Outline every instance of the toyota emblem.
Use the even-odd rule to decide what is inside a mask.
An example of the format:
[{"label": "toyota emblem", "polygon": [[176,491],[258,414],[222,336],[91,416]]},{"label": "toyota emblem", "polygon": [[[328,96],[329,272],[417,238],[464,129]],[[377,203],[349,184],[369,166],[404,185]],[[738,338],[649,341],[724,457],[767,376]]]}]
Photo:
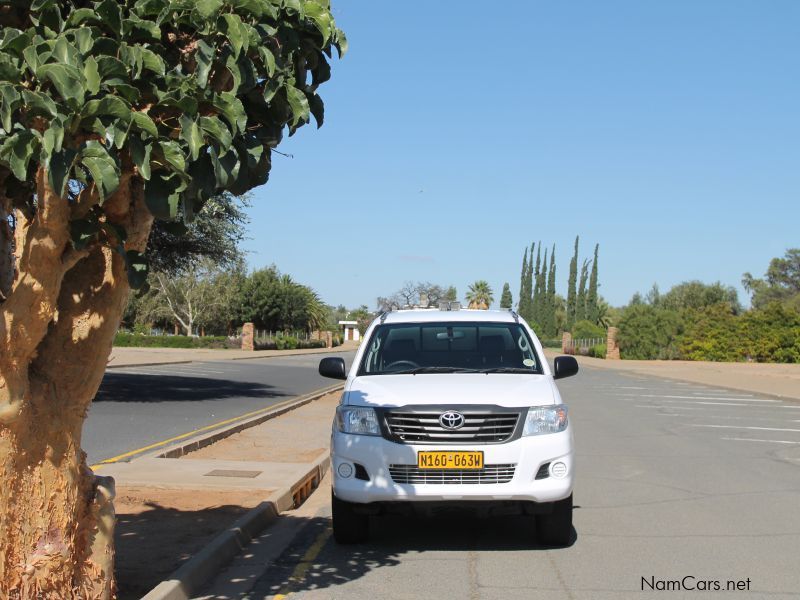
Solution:
[{"label": "toyota emblem", "polygon": [[449,411],[442,414],[439,418],[440,425],[445,429],[452,430],[458,429],[464,426],[465,422],[465,417],[460,413],[453,411]]}]

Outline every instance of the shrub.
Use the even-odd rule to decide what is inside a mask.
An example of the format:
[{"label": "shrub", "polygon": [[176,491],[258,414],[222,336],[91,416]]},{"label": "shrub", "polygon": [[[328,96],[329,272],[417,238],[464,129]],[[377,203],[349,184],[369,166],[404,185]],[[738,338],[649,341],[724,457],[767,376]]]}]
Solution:
[{"label": "shrub", "polygon": [[606,344],[599,344],[592,346],[589,350],[589,356],[597,358],[605,359],[606,357],[607,348]]},{"label": "shrub", "polygon": [[587,320],[576,321],[571,331],[573,340],[583,339],[606,338],[606,331],[604,328],[592,323]]},{"label": "shrub", "polygon": [[544,349],[545,348],[556,348],[560,349],[562,346],[562,340],[553,338],[551,339],[541,339],[540,341]]},{"label": "shrub", "polygon": [[683,330],[683,322],[680,314],[674,311],[657,308],[646,304],[628,305],[623,312],[618,323],[619,331],[617,340],[619,345],[621,357],[627,359],[673,359],[679,357],[678,345],[680,336]]}]

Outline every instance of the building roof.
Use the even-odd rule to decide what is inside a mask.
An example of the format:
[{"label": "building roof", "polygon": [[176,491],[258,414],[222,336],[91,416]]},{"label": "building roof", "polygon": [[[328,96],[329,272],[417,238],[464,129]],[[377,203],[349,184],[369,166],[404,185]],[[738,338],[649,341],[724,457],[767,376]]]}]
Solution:
[{"label": "building roof", "polygon": [[341,320],[337,322],[340,325],[358,325],[358,321],[353,321]]}]

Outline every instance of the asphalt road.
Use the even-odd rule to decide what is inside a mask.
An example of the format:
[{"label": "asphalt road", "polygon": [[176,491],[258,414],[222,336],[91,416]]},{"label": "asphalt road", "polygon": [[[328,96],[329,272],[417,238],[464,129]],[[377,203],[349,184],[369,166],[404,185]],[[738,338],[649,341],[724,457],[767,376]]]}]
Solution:
[{"label": "asphalt road", "polygon": [[[539,546],[531,517],[510,517],[479,520],[464,516],[434,519],[374,518],[371,542],[364,545],[342,548],[330,538],[329,501],[316,500],[321,507],[298,524],[292,543],[270,567],[252,575],[256,582],[247,598],[291,598],[369,600],[376,598],[405,599],[597,599],[640,598],[659,594],[669,598],[719,597],[799,598],[800,590],[800,404],[723,389],[586,368],[576,377],[559,383],[571,410],[578,455],[574,518],[575,540],[571,547],[556,549]],[[702,592],[706,581],[718,582],[724,591],[730,580],[740,591]],[[327,498],[330,490],[320,488],[315,494]]]},{"label": "asphalt road", "polygon": [[[324,353],[282,357],[232,361],[198,362],[108,369],[83,428],[83,448],[87,451],[89,465],[228,419],[337,383],[318,375],[317,366]],[[343,357],[349,366],[354,352],[330,354]]]}]

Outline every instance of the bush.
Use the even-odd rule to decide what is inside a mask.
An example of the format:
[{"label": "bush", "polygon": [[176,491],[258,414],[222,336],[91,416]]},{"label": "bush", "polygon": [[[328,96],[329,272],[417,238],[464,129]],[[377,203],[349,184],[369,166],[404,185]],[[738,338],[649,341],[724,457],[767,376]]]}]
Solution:
[{"label": "bush", "polygon": [[155,336],[135,334],[133,333],[120,332],[115,335],[114,345],[118,347],[153,347],[176,348],[191,348],[195,347],[194,342],[195,338],[184,336]]},{"label": "bush", "polygon": [[551,339],[541,339],[540,341],[544,349],[545,348],[556,348],[560,349],[562,346],[562,340],[553,338]]},{"label": "bush", "polygon": [[589,351],[588,355],[592,357],[604,359],[606,358],[607,346],[606,344],[598,344],[591,347]]},{"label": "bush", "polygon": [[647,360],[658,359],[672,359],[679,358],[678,344],[683,330],[683,321],[678,312],[658,308],[645,304],[628,305],[623,312],[618,323],[619,331],[617,339],[622,358]]},{"label": "bush", "polygon": [[607,333],[605,329],[587,320],[582,320],[576,322],[573,326],[571,334],[574,340],[583,339],[606,338]]}]

